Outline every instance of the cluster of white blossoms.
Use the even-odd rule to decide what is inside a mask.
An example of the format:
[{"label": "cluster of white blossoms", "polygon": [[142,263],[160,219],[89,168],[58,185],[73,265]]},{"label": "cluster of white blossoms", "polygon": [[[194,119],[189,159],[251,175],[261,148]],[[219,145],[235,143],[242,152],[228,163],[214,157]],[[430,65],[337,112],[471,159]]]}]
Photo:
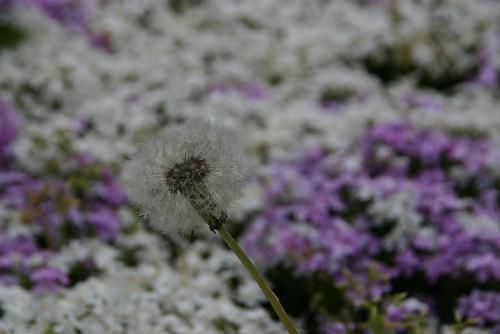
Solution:
[{"label": "cluster of white blossoms", "polygon": [[[149,233],[139,231],[129,236],[122,237],[114,247],[96,240],[74,241],[54,256],[49,263],[65,270],[78,259],[93,258],[100,274],[82,282],[73,287],[51,294],[37,295],[18,287],[0,285],[0,307],[2,311],[0,322],[0,333],[66,333],[70,334],[85,333],[222,333],[235,331],[241,333],[284,333],[282,327],[270,318],[267,312],[259,306],[263,297],[257,285],[246,275],[234,256],[215,244],[209,244],[200,241],[193,244],[173,263],[169,261],[169,252],[160,239]],[[134,267],[123,262],[120,249],[125,247],[136,248],[138,265]],[[229,283],[238,281],[237,286]]]},{"label": "cluster of white blossoms", "polygon": [[[162,126],[193,115],[206,114],[237,127],[247,143],[256,149],[266,149],[270,157],[278,157],[309,138],[333,136],[332,141],[347,141],[358,132],[351,132],[346,140],[343,132],[332,131],[331,125],[345,129],[352,122],[343,118],[354,118],[364,124],[368,119],[377,119],[406,112],[407,107],[397,108],[401,98],[423,93],[412,84],[413,78],[409,76],[389,94],[376,78],[368,73],[356,60],[396,43],[390,10],[382,5],[360,6],[353,1],[305,4],[301,2],[261,1],[250,4],[228,0],[204,1],[181,14],[171,11],[165,1],[115,1],[104,4],[95,14],[92,23],[96,30],[110,33],[114,53],[108,54],[98,50],[38,12],[25,9],[11,15],[29,29],[29,40],[13,52],[0,54],[0,86],[5,88],[5,99],[17,101],[27,119],[34,121],[25,123],[26,131],[48,136],[54,128],[75,126],[75,118],[91,123],[90,133],[78,139],[77,146],[95,151],[102,159],[114,160],[134,151],[132,143],[145,130]],[[450,58],[470,62],[469,48],[471,41],[479,41],[479,49],[498,28],[500,10],[490,1],[475,3],[465,0],[440,2],[439,11],[433,10],[432,1],[403,1],[399,6],[401,38],[415,46],[429,41],[433,28],[428,23],[432,15],[445,15],[447,35],[438,41]],[[231,91],[218,96],[209,88],[221,83],[258,83],[269,93],[261,99],[251,99]],[[318,106],[318,99],[323,91],[336,92],[345,98],[343,109],[345,117],[333,117]],[[492,125],[484,121],[489,114],[476,113],[488,102],[479,92],[471,92],[467,100],[467,123],[483,122],[488,131]],[[455,114],[456,100],[462,101],[459,93],[445,98],[444,110],[449,123],[463,120],[463,113]],[[428,46],[415,47],[419,66],[430,66],[429,72],[440,72],[433,66],[449,67],[420,56]],[[499,64],[498,51],[493,49],[491,62]],[[20,150],[26,146],[19,142]]]},{"label": "cluster of white blossoms", "polygon": [[222,333],[228,330],[236,330],[240,333],[283,333],[281,327],[272,320],[264,309],[238,306],[230,301],[221,284],[214,284],[220,281],[219,274],[204,272],[194,279],[191,272],[184,273],[172,270],[165,266],[157,267],[143,265],[138,268],[120,270],[101,278],[92,279],[60,294],[36,297],[21,288],[0,286],[0,300],[2,300],[3,318],[0,324],[0,331],[7,333],[79,333],[83,332],[96,333]]}]

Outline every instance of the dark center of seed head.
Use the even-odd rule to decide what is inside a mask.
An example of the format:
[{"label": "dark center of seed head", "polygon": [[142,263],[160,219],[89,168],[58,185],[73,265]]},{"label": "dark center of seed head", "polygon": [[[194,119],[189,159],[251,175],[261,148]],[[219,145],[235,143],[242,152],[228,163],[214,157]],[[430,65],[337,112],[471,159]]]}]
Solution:
[{"label": "dark center of seed head", "polygon": [[205,177],[209,174],[210,170],[209,166],[205,159],[195,156],[193,157],[189,157],[180,162],[175,164],[169,169],[165,171],[164,176],[165,181],[171,192],[175,193],[179,192],[184,194],[190,191],[204,180]]}]

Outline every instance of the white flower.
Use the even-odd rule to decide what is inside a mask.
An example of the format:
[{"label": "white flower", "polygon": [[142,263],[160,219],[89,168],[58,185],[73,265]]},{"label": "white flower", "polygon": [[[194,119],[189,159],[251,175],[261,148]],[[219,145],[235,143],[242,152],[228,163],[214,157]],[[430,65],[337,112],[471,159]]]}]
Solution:
[{"label": "white flower", "polygon": [[228,129],[217,126],[207,121],[196,119],[167,129],[147,140],[127,165],[124,171],[124,178],[131,200],[139,205],[144,216],[152,228],[164,234],[175,232],[187,235],[205,222],[209,224],[211,230],[218,229],[227,220],[226,212],[230,204],[241,195],[245,168],[241,146],[235,133]]}]

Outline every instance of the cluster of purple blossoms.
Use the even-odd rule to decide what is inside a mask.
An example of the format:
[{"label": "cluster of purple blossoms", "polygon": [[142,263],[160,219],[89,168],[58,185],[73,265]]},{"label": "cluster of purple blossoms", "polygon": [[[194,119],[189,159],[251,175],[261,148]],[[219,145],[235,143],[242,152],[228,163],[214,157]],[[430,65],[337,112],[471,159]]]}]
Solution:
[{"label": "cluster of purple blossoms", "polygon": [[477,319],[481,325],[490,324],[496,325],[494,332],[496,333],[500,333],[500,292],[494,292],[474,291],[469,295],[461,298],[459,304],[459,310],[461,314],[471,319]]},{"label": "cluster of purple blossoms", "polygon": [[[0,109],[0,203],[3,208],[19,217],[17,224],[22,224],[25,228],[12,228],[13,220],[7,217],[0,227],[0,282],[7,284],[17,284],[40,291],[47,290],[73,283],[62,269],[49,266],[48,262],[53,255],[71,240],[78,238],[95,237],[107,242],[112,242],[117,238],[120,228],[117,210],[128,202],[126,196],[109,169],[103,166],[90,155],[76,153],[69,150],[57,161],[51,161],[47,164],[51,171],[40,175],[34,175],[25,171],[17,164],[9,146],[16,137],[18,124],[16,115],[12,107],[2,101]],[[57,173],[52,173],[54,168],[58,168]]]},{"label": "cluster of purple blossoms", "polygon": [[[346,289],[347,302],[355,307],[390,293],[406,292],[427,304],[430,312],[444,322],[451,321],[459,300],[474,289],[497,290],[500,280],[500,179],[494,167],[499,165],[500,151],[487,139],[461,135],[452,135],[443,131],[418,129],[402,122],[374,124],[367,130],[360,145],[350,151],[335,154],[320,148],[310,151],[298,161],[277,164],[269,182],[265,209],[255,219],[242,237],[243,245],[258,261],[270,268],[282,266],[290,268],[300,277],[327,275],[335,286]],[[485,320],[490,319],[489,310],[483,314],[478,308],[464,313]]]},{"label": "cluster of purple blossoms", "polygon": [[490,88],[494,88],[499,86],[500,80],[499,82],[500,69],[496,66],[495,61],[495,54],[498,47],[498,40],[496,37],[492,37],[487,40],[486,45],[480,49],[477,55],[478,72],[473,82],[483,87]]},{"label": "cluster of purple blossoms", "polygon": [[14,140],[17,134],[19,123],[17,115],[12,107],[8,104],[0,100],[0,167],[7,165],[8,161],[9,161],[12,154],[10,147],[10,143]]}]

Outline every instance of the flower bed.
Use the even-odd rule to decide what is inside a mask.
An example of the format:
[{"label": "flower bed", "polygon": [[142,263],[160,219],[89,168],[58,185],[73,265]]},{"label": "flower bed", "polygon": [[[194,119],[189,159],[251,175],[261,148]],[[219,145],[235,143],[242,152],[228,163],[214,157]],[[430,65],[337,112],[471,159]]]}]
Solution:
[{"label": "flower bed", "polygon": [[245,146],[253,176],[244,189],[244,198],[230,212],[231,228],[262,267],[284,305],[303,333],[395,333],[424,331],[428,333],[494,333],[499,331],[500,232],[499,217],[500,118],[498,114],[500,5],[491,0],[399,1],[368,0],[300,1],[169,0],[119,1],[42,0],[0,1],[0,331],[16,333],[143,332],[178,333],[283,333],[283,329],[270,315],[260,293],[235,260],[206,230],[187,240],[159,236],[144,228],[123,187],[122,167],[148,134],[166,130],[193,118],[206,117],[235,130]]},{"label": "flower bed", "polygon": [[[499,180],[498,167],[500,152],[487,139],[452,136],[442,131],[415,128],[403,122],[378,123],[368,128],[359,145],[353,151],[331,153],[323,149],[315,149],[296,161],[274,165],[267,190],[265,210],[257,216],[243,238],[244,245],[260,262],[276,271],[277,279],[285,280],[279,275],[289,275],[303,279],[329,279],[334,288],[340,289],[339,304],[332,306],[327,299],[317,305],[318,309],[325,308],[341,319],[341,313],[362,308],[386,293],[406,293],[428,304],[430,314],[444,322],[452,321],[455,309],[487,326],[497,326],[497,321],[492,319],[498,296],[495,288],[500,280],[499,252],[500,239],[498,191]],[[320,285],[310,285],[307,293],[320,296],[325,294]],[[492,308],[473,307],[484,293]]]}]

